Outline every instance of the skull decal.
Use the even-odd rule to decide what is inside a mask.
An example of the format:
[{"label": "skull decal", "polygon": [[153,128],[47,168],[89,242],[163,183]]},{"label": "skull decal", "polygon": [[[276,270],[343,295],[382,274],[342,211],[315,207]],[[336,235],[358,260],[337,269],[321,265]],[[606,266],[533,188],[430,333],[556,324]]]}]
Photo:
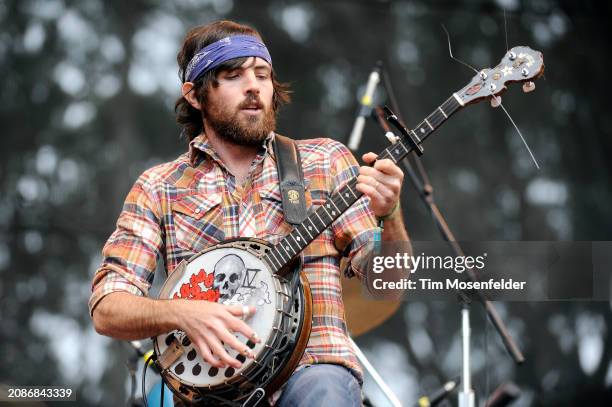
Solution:
[{"label": "skull decal", "polygon": [[218,289],[221,301],[226,301],[231,299],[242,284],[246,268],[244,262],[238,255],[232,254],[228,254],[220,259],[215,265],[214,270],[214,279],[213,288]]}]

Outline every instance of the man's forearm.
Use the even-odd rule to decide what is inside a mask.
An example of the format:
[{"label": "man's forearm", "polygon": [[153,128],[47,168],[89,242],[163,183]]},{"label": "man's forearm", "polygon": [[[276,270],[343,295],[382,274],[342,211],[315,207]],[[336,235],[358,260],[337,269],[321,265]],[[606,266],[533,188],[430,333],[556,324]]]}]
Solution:
[{"label": "man's forearm", "polygon": [[133,340],[147,338],[178,328],[177,309],[182,301],[178,300],[156,300],[145,297],[141,297],[125,292],[114,292],[103,298],[94,309],[93,318],[95,328],[98,333],[118,339]]}]

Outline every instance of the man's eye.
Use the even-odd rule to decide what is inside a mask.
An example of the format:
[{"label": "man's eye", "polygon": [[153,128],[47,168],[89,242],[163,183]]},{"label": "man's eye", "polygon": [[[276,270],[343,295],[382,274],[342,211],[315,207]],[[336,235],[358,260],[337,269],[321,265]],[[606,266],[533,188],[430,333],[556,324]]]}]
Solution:
[{"label": "man's eye", "polygon": [[266,80],[270,77],[268,75],[264,74],[261,74],[257,75],[258,79],[265,80]]},{"label": "man's eye", "polygon": [[233,74],[229,74],[225,75],[225,78],[228,79],[234,79],[238,78],[239,75],[236,73],[231,73]]}]

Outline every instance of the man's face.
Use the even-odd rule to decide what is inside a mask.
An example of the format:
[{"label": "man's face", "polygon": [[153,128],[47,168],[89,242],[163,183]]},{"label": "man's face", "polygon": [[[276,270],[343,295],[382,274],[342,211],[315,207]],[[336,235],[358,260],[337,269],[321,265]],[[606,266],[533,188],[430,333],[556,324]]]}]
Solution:
[{"label": "man's face", "polygon": [[238,145],[247,145],[251,146],[260,145],[269,133],[275,129],[276,121],[275,113],[272,108],[273,87],[271,75],[271,67],[265,60],[255,57],[249,57],[239,68],[220,72],[217,78],[218,86],[212,86],[208,92],[206,105],[204,107],[204,117],[207,123],[215,132],[218,136]]}]

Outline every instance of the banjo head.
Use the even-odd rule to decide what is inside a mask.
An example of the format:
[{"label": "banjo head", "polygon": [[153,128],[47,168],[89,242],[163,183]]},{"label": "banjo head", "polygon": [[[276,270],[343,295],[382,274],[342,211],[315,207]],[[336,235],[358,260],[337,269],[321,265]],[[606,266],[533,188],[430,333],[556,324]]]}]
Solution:
[{"label": "banjo head", "polygon": [[183,347],[182,355],[166,369],[167,375],[185,385],[212,390],[240,380],[244,376],[248,376],[249,372],[258,368],[257,361],[263,358],[275,340],[275,332],[279,330],[282,316],[277,310],[284,309],[289,296],[287,290],[262,259],[262,251],[267,249],[266,245],[249,241],[237,241],[217,245],[194,256],[186,262],[177,267],[165,282],[160,292],[160,299],[181,299],[214,301],[228,305],[246,305],[256,307],[256,312],[244,321],[261,337],[261,343],[254,343],[239,333],[235,333],[236,338],[250,348],[255,356],[255,361],[247,359],[232,348],[225,346],[227,353],[241,362],[242,366],[238,369],[231,367],[217,368],[204,361],[184,332],[176,330],[154,337],[156,354],[163,355],[176,339]]}]

